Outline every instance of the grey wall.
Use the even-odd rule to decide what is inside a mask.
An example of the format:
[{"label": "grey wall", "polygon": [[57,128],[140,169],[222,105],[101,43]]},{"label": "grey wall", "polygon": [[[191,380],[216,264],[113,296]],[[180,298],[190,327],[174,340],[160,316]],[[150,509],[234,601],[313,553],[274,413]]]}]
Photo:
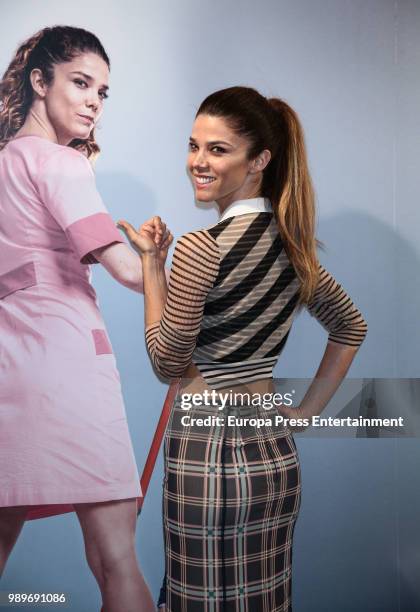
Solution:
[{"label": "grey wall", "polygon": [[[212,90],[235,84],[252,85],[267,95],[283,96],[299,113],[305,129],[310,161],[319,203],[319,237],[327,246],[320,258],[351,295],[368,320],[369,334],[350,372],[355,377],[419,377],[420,246],[417,238],[420,228],[419,196],[420,3],[408,0],[215,0],[205,3],[182,0],[104,2],[100,0],[63,2],[22,0],[13,4],[1,0],[0,67],[3,72],[18,42],[45,25],[65,23],[91,28],[102,40],[112,59],[111,90],[99,137],[104,151],[97,165],[98,186],[113,216],[139,223],[156,212],[166,220],[176,235],[214,223],[216,210],[196,207],[185,169],[187,139],[197,104]],[[296,530],[293,583],[295,612],[397,612],[420,610],[420,598],[415,577],[420,567],[416,516],[420,510],[418,468],[420,457],[418,440],[302,440],[298,440],[303,475],[303,504]],[[81,534],[73,514],[27,524],[7,567],[0,590],[63,591],[70,595],[72,612],[99,609],[99,595],[83,558]],[[138,463],[143,465],[166,390],[154,377],[143,345],[143,300],[113,282],[102,270],[95,270],[95,283],[117,356]],[[159,459],[138,528],[138,550],[144,573],[155,593],[158,589],[163,568],[160,505],[162,464]],[[313,375],[325,343],[325,332],[305,313],[296,323],[276,371],[277,377],[301,377]]]}]

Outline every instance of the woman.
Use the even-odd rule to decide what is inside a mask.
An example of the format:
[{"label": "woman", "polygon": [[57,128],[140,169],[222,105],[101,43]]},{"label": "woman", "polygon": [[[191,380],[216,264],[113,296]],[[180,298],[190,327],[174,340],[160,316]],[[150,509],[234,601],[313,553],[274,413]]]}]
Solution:
[{"label": "woman", "polygon": [[[129,433],[114,356],[90,281],[90,263],[101,262],[116,280],[135,291],[142,292],[142,269],[137,256],[123,242],[96,189],[89,158],[99,151],[93,131],[107,96],[110,61],[101,43],[93,34],[77,27],[47,27],[21,45],[0,83],[0,203],[1,219],[0,242],[0,328],[1,332],[0,441],[0,574],[27,516],[53,514],[74,507],[83,531],[88,563],[98,583],[106,611],[150,611],[153,607],[151,596],[139,570],[135,550],[136,498],[141,494],[137,470]],[[163,263],[171,238],[157,216],[142,227],[154,234]]]},{"label": "woman", "polygon": [[[291,610],[291,559],[293,530],[300,503],[300,471],[295,445],[289,428],[267,425],[257,428],[250,419],[265,418],[277,410],[265,411],[263,403],[232,401],[220,411],[224,392],[249,393],[249,397],[273,392],[272,371],[285,344],[295,314],[302,304],[329,330],[329,338],[318,372],[298,410],[281,406],[281,415],[306,418],[321,412],[343,379],[366,333],[366,325],[359,311],[329,273],[319,265],[316,251],[314,201],[301,127],[294,111],[280,99],[267,99],[251,88],[234,87],[211,94],[199,107],[192,131],[188,166],[198,202],[216,201],[221,216],[217,224],[205,230],[188,233],[176,244],[167,297],[164,272],[155,245],[143,231],[137,233],[127,222],[120,222],[142,259],[145,286],[146,336],[150,356],[158,372],[169,378],[183,376],[192,379],[185,384],[184,393],[217,390],[218,402],[188,410],[191,421],[185,421],[182,402],[175,403],[165,442],[164,517],[168,612],[235,611],[285,612]],[[226,418],[212,421],[208,427],[189,425],[194,417],[222,415]],[[236,425],[236,417],[244,417],[243,425]],[[235,417],[233,426],[228,426],[228,417]]]}]

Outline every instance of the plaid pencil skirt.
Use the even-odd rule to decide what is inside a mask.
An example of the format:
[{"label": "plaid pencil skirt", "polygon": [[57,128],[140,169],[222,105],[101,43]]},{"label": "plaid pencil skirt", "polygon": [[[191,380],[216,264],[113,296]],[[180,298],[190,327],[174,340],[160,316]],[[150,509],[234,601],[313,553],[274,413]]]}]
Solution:
[{"label": "plaid pencil skirt", "polygon": [[163,513],[166,567],[166,612],[291,612],[291,576],[293,531],[299,508],[301,487],[299,462],[293,437],[287,429],[275,423],[276,410],[266,410],[259,406],[225,407],[222,411],[209,406],[183,410],[178,397],[173,408],[165,439],[165,470],[163,500]]}]

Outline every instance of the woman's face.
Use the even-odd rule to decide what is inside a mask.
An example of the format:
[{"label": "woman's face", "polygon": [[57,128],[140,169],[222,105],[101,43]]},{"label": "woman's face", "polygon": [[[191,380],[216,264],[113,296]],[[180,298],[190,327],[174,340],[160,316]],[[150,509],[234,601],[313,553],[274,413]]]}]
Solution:
[{"label": "woman's face", "polygon": [[45,93],[43,98],[47,115],[47,119],[56,133],[58,144],[67,144],[75,138],[87,139],[102,111],[104,100],[107,96],[109,72],[106,62],[97,53],[87,52],[74,57],[71,61],[54,65],[54,81],[44,89]]},{"label": "woman's face", "polygon": [[196,200],[203,202],[217,201],[221,212],[231,203],[240,199],[246,199],[258,196],[260,188],[261,178],[255,167],[255,161],[248,159],[249,141],[230,128],[225,119],[205,114],[199,114],[195,120],[190,139],[188,160],[187,165],[194,187]]}]

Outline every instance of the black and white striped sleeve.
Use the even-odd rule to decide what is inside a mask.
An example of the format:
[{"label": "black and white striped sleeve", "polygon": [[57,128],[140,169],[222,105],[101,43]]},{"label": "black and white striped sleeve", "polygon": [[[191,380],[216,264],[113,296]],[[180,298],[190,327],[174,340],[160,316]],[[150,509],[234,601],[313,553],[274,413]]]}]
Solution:
[{"label": "black and white striped sleeve", "polygon": [[191,361],[200,329],[207,295],[213,286],[219,272],[220,260],[220,255],[217,242],[204,230],[184,234],[178,241],[174,252],[170,275],[167,299],[161,320],[147,327],[145,333],[147,347],[153,364],[157,372],[166,378],[174,378],[182,376]]},{"label": "black and white striped sleeve", "polygon": [[307,304],[308,312],[318,320],[329,333],[329,341],[350,346],[358,347],[363,341],[367,332],[367,325],[363,317],[360,312],[346,293],[341,286],[321,265],[318,285],[311,301]]}]

